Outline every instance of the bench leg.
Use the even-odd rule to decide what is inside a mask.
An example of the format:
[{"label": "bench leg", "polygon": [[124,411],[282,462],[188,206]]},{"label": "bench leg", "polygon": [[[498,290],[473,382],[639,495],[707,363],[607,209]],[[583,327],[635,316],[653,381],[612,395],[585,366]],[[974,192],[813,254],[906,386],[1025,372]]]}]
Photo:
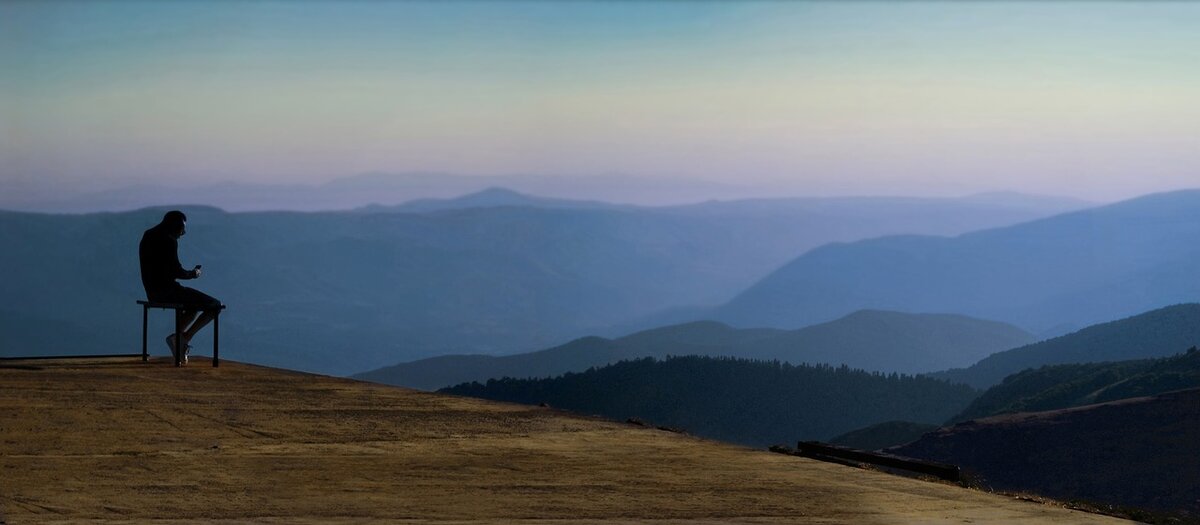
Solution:
[{"label": "bench leg", "polygon": [[180,367],[182,363],[181,358],[182,352],[179,348],[180,345],[182,332],[182,311],[178,310],[175,310],[175,339],[176,351],[173,352],[175,360],[175,366]]},{"label": "bench leg", "polygon": [[144,362],[148,361],[147,336],[148,312],[148,306],[143,305],[142,344],[142,361]]},{"label": "bench leg", "polygon": [[220,310],[217,310],[214,315],[213,322],[213,354],[212,365],[214,368],[219,366],[219,322]]}]

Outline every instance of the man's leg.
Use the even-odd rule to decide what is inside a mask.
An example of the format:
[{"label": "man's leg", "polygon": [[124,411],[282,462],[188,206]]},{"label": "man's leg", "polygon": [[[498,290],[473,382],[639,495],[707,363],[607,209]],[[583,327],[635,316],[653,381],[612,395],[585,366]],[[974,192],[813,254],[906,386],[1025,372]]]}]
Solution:
[{"label": "man's leg", "polygon": [[175,313],[175,329],[167,338],[167,343],[171,347],[173,355],[178,354],[176,357],[181,362],[186,362],[187,351],[188,347],[187,327],[195,319],[199,312],[195,310],[177,310]]},{"label": "man's leg", "polygon": [[199,310],[184,310],[180,312],[182,325],[186,327],[195,320],[197,316],[200,312]]},{"label": "man's leg", "polygon": [[[211,322],[215,316],[215,313],[210,311],[204,310],[199,316],[184,333],[183,337],[185,344],[190,343],[191,339],[203,328]],[[196,313],[192,313],[193,317]]]},{"label": "man's leg", "polygon": [[179,293],[181,298],[181,302],[191,305],[196,305],[197,311],[191,312],[193,316],[197,313],[203,312],[185,331],[183,335],[184,343],[189,343],[192,338],[204,327],[212,321],[216,314],[212,309],[221,305],[220,301],[204,293],[194,289],[186,287],[180,287]]}]

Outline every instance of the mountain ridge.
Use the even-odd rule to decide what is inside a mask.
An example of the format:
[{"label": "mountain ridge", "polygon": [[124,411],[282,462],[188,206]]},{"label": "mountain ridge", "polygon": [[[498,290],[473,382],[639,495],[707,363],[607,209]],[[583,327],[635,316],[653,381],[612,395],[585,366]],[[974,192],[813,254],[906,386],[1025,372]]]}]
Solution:
[{"label": "mountain ridge", "polygon": [[[782,192],[720,183],[662,177],[603,176],[474,175],[428,172],[387,173],[376,172],[338,177],[327,181],[301,184],[277,184],[231,180],[193,185],[170,185],[153,182],[133,183],[110,189],[74,189],[38,184],[34,178],[24,181],[0,180],[0,207],[28,212],[83,213],[130,210],[178,201],[180,195],[191,195],[192,201],[237,212],[256,211],[343,211],[375,205],[394,206],[421,199],[449,199],[495,187],[551,199],[594,200],[640,206],[672,206],[713,201],[715,197],[742,200],[770,198]],[[995,207],[1036,209],[1039,214],[1091,206],[1097,203],[1068,197],[1010,193],[1005,197],[980,199],[977,194],[960,198]],[[813,197],[819,199],[838,197]]]},{"label": "mountain ridge", "polygon": [[844,364],[873,371],[910,373],[937,369],[949,361],[967,362],[1032,340],[1032,336],[1012,326],[950,314],[911,314],[863,310],[834,321],[791,331],[764,328],[740,330],[715,321],[701,321],[651,329],[612,339],[592,336],[536,352],[503,356],[443,356],[386,367],[353,375],[360,379],[425,389],[503,377],[548,377],[613,363],[625,359],[688,355],[725,356],[804,363]]},{"label": "mountain ridge", "polygon": [[1026,369],[1048,365],[1110,361],[1165,357],[1173,355],[1200,344],[1200,303],[1185,303],[1155,309],[1127,317],[1090,326],[1069,334],[996,353],[966,368],[954,369],[928,374],[935,378],[966,383],[978,388],[984,388],[997,384],[1006,377]]},{"label": "mountain ridge", "polygon": [[715,310],[712,318],[740,327],[755,323],[790,328],[825,321],[865,307],[901,311],[946,311],[1009,322],[1035,332],[1063,324],[1083,326],[1144,311],[1163,304],[1194,301],[1200,297],[1200,283],[1188,278],[1200,253],[1200,190],[1186,190],[1144,197],[1003,227],[988,228],[951,237],[920,235],[889,236],[845,243],[830,243],[810,251],[788,263]]}]

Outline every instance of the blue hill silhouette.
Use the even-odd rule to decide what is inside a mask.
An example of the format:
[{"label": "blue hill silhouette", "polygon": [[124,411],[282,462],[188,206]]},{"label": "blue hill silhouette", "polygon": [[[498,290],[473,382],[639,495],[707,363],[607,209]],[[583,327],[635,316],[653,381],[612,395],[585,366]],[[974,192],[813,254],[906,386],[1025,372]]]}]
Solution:
[{"label": "blue hill silhouette", "polygon": [[791,331],[772,329],[736,329],[717,322],[703,321],[646,330],[615,339],[588,337],[542,351],[505,356],[467,355],[440,356],[383,368],[356,375],[360,379],[425,389],[434,389],[459,383],[505,377],[547,377],[569,372],[577,372],[627,359],[687,355],[722,356],[817,364],[845,365],[874,372],[926,372],[946,367],[948,363],[967,363],[997,351],[1021,345],[1032,340],[1032,336],[1011,325],[953,315],[915,314],[875,311],[860,311],[831,322]]},{"label": "blue hill silhouette", "polygon": [[996,353],[985,358],[969,367],[928,374],[933,377],[968,384],[977,388],[988,388],[998,383],[1006,377],[1026,369],[1052,365],[1075,363],[1089,363],[1165,357],[1173,355],[1200,344],[1200,304],[1191,303],[1165,307],[1115,321],[1093,325],[1073,333]]},{"label": "blue hill silhouette", "polygon": [[1115,319],[1166,305],[1200,300],[1200,280],[1195,267],[1200,258],[1200,189],[1154,195],[1012,226],[969,233],[954,237],[896,236],[822,246],[792,261],[719,308],[713,317],[736,326],[799,327],[830,320],[856,310],[869,308],[912,312],[941,311],[1009,322],[1035,332],[1065,324],[1078,327]]}]

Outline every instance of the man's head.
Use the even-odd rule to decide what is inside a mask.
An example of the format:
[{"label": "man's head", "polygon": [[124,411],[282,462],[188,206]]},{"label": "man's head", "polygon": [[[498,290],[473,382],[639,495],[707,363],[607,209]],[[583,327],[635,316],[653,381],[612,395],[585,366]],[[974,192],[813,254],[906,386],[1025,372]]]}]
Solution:
[{"label": "man's head", "polygon": [[178,210],[171,210],[166,213],[160,223],[166,228],[168,233],[174,238],[178,238],[186,233],[185,225],[187,218],[185,214]]}]

